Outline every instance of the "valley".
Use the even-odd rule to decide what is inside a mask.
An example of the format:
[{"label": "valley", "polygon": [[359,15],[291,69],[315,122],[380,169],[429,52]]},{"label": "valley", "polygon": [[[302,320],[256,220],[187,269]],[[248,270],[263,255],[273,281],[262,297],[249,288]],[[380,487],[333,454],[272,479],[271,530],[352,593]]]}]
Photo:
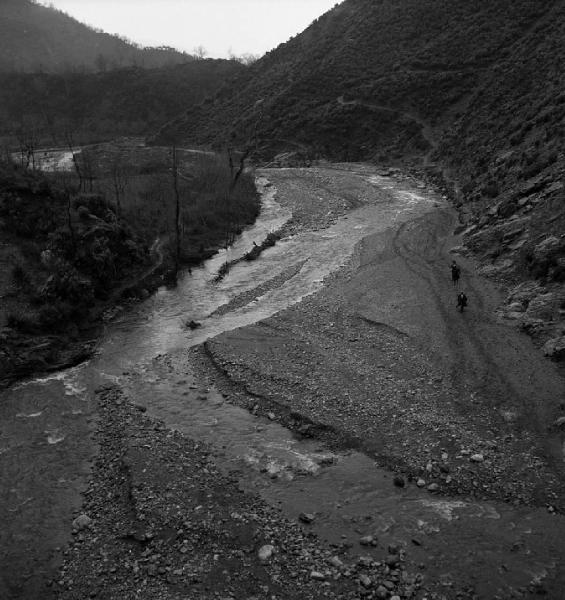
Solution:
[{"label": "valley", "polygon": [[[340,1],[283,2],[292,34],[282,34],[272,6],[244,0],[212,10],[206,1],[96,5],[96,18],[106,16],[121,34],[111,34],[73,18],[91,3],[68,0],[3,0],[0,4],[0,548],[0,600],[562,600],[565,596],[565,280],[565,0]],[[131,25],[137,39],[163,39],[159,46],[144,46],[123,36]],[[184,51],[163,44],[175,31]],[[249,26],[244,54],[235,40]],[[194,36],[216,41],[211,54]],[[251,47],[264,34],[262,56]]]},{"label": "valley", "polygon": [[[2,499],[5,523],[2,548],[22,548],[3,557],[23,578],[3,580],[5,597],[151,597],[304,597],[525,598],[562,589],[564,574],[555,558],[562,553],[563,439],[551,425],[560,414],[564,381],[526,337],[493,315],[501,296],[495,286],[478,276],[475,263],[450,252],[459,242],[453,235],[454,215],[443,197],[415,180],[362,164],[338,164],[320,168],[262,170],[263,214],[229,250],[232,259],[271,230],[281,231],[282,239],[253,262],[240,262],[217,284],[213,280],[226,255],[222,253],[183,277],[178,287],[160,292],[110,323],[94,358],[75,369],[24,383],[2,393],[2,422],[11,424],[4,434],[0,468],[14,483]],[[463,267],[462,283],[471,301],[466,313],[456,312],[448,265],[454,255]],[[72,531],[59,576],[53,570]],[[185,327],[188,319],[200,323],[196,330]]]}]

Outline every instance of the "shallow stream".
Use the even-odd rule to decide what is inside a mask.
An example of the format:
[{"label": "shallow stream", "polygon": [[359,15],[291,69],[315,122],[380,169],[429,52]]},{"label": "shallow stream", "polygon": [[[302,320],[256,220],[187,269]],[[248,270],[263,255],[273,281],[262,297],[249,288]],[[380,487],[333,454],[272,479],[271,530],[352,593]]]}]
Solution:
[{"label": "shallow stream", "polygon": [[[384,557],[388,541],[405,544],[411,564],[426,563],[429,572],[447,586],[463,579],[487,595],[553,576],[559,560],[548,552],[562,519],[539,510],[514,509],[509,506],[440,498],[413,486],[394,488],[391,474],[376,467],[370,457],[354,452],[336,455],[315,442],[296,439],[291,432],[276,423],[229,404],[215,389],[202,388],[186,361],[184,349],[226,331],[254,323],[284,309],[321,288],[324,278],[346,263],[361,238],[390,229],[433,209],[439,198],[388,178],[363,174],[380,191],[375,200],[339,219],[328,229],[303,233],[277,243],[254,262],[238,262],[221,282],[214,282],[221,264],[241,256],[270,232],[279,229],[292,215],[276,202],[274,189],[264,179],[263,210],[256,224],[245,231],[233,246],[182,277],[176,288],[163,288],[145,302],[119,314],[110,324],[94,358],[77,368],[22,383],[0,394],[0,472],[2,479],[0,517],[13,523],[0,534],[0,564],[29,571],[31,554],[36,553],[36,568],[46,567],[46,553],[54,559],[66,539],[73,508],[80,506],[80,490],[88,475],[89,461],[94,452],[89,433],[95,425],[94,389],[111,380],[123,386],[132,399],[168,425],[210,445],[220,467],[239,476],[242,486],[260,493],[267,502],[280,506],[288,517],[296,519],[301,512],[315,515],[310,527],[332,543],[353,543],[352,552]],[[216,311],[238,295],[252,290],[289,270],[295,274],[277,287],[235,310]],[[360,537],[370,535],[378,539],[378,546],[358,546]],[[10,599],[10,583],[3,574],[0,587]],[[185,325],[191,319],[201,325],[193,331]]]}]

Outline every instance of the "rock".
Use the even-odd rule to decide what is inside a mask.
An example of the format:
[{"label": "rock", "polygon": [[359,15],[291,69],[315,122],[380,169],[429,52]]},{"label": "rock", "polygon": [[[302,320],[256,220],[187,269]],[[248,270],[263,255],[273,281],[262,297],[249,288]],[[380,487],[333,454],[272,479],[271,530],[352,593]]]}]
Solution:
[{"label": "rock", "polygon": [[405,481],[403,477],[399,475],[395,475],[393,479],[393,483],[396,487],[400,487],[401,488],[405,486]]},{"label": "rock", "polygon": [[377,599],[382,600],[388,598],[388,591],[384,586],[380,585],[381,586],[378,586],[375,592],[375,595]]},{"label": "rock", "polygon": [[374,538],[372,535],[368,535],[361,538],[360,537],[359,543],[366,546],[370,545],[374,542]]},{"label": "rock", "polygon": [[372,583],[372,581],[367,575],[363,574],[362,573],[359,577],[359,581],[363,587],[367,588],[371,587]]},{"label": "rock", "polygon": [[563,243],[560,239],[555,236],[549,236],[535,246],[533,250],[533,256],[536,261],[541,261],[546,259],[553,254],[559,251]]},{"label": "rock", "polygon": [[554,316],[558,313],[560,303],[557,294],[550,292],[543,293],[531,299],[526,312],[526,317],[530,319],[553,320]]},{"label": "rock", "polygon": [[437,492],[439,489],[439,485],[435,483],[433,483],[427,486],[427,490],[431,492]]},{"label": "rock", "polygon": [[270,545],[264,545],[259,549],[258,554],[259,560],[262,562],[269,560],[272,556],[275,550],[274,546]]},{"label": "rock", "polygon": [[344,567],[345,566],[344,564],[338,556],[334,556],[328,560],[329,563],[336,568],[340,569]]},{"label": "rock", "polygon": [[426,486],[426,482],[424,479],[420,478],[417,481],[416,485],[421,488]]},{"label": "rock", "polygon": [[193,320],[191,320],[187,322],[186,325],[189,329],[193,330],[197,328],[201,327],[201,323],[197,322]]},{"label": "rock", "polygon": [[554,426],[561,429],[565,429],[565,417],[560,417],[554,422]]},{"label": "rock", "polygon": [[73,529],[77,531],[81,531],[85,529],[90,527],[92,523],[92,519],[85,514],[82,514],[73,520],[72,525]]},{"label": "rock", "polygon": [[476,462],[477,463],[482,462],[484,461],[484,457],[482,454],[478,453],[472,455],[469,460],[472,462]]},{"label": "rock", "polygon": [[553,360],[558,361],[565,359],[565,335],[559,337],[553,338],[549,340],[544,344],[543,348],[543,352],[545,356]]},{"label": "rock", "polygon": [[399,556],[395,554],[390,554],[386,557],[385,562],[388,567],[393,568],[397,566],[399,562]]},{"label": "rock", "polygon": [[303,522],[304,523],[312,523],[315,519],[315,515],[314,515],[310,513],[300,513],[299,518],[299,520]]},{"label": "rock", "polygon": [[268,412],[267,415],[267,416],[270,420],[274,420],[276,419],[276,415],[272,412]]},{"label": "rock", "polygon": [[311,579],[322,581],[326,579],[325,575],[323,573],[316,571],[312,571],[310,574]]}]

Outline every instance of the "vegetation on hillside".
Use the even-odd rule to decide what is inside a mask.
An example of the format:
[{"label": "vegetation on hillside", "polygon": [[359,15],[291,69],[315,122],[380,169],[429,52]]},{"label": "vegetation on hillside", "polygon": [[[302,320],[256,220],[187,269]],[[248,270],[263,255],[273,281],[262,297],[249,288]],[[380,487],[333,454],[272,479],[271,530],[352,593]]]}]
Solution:
[{"label": "vegetation on hillside", "polygon": [[81,329],[92,327],[104,309],[124,295],[146,295],[147,288],[162,282],[160,275],[174,274],[179,263],[196,264],[230,242],[243,227],[254,220],[260,208],[252,172],[242,171],[224,156],[198,154],[165,148],[147,148],[107,144],[82,150],[76,157],[76,172],[59,172],[44,174],[5,161],[0,166],[0,264],[6,271],[0,279],[0,361],[3,375],[22,373],[30,366],[39,368],[30,358],[27,338],[41,339],[41,361],[57,362],[59,354],[52,349],[59,348],[63,339],[77,339]]},{"label": "vegetation on hillside", "polygon": [[30,143],[39,146],[66,146],[71,139],[74,144],[110,139],[120,135],[146,135],[188,107],[196,104],[217,90],[221,83],[245,69],[239,62],[224,60],[203,60],[182,65],[150,70],[131,68],[96,74],[73,73],[51,74],[36,74],[0,73],[0,139],[4,137],[4,144],[19,148]]},{"label": "vegetation on hillside", "polygon": [[178,119],[161,132],[163,140],[173,132],[192,142],[216,143],[227,136],[235,140],[246,140],[248,127],[261,115],[260,137],[265,140],[278,140],[278,146],[269,150],[292,149],[292,144],[306,144],[328,158],[346,159],[355,145],[359,158],[372,158],[384,151],[427,146],[421,135],[416,144],[413,135],[397,141],[409,122],[419,129],[411,114],[435,124],[444,117],[444,113],[473,90],[488,67],[528,31],[531,23],[542,16],[549,3],[506,0],[492,4],[476,1],[447,3],[436,0],[410,0],[400,3],[387,1],[347,0],[318,19],[304,32],[267,54],[234,82],[227,85],[205,104],[187,112],[185,119]]},{"label": "vegetation on hillside", "polygon": [[0,71],[42,72],[83,71],[103,71],[130,66],[151,68],[190,62],[198,58],[167,47],[143,48],[126,39],[97,30],[83,24],[61,11],[51,6],[44,6],[33,0],[1,0],[0,5]]}]

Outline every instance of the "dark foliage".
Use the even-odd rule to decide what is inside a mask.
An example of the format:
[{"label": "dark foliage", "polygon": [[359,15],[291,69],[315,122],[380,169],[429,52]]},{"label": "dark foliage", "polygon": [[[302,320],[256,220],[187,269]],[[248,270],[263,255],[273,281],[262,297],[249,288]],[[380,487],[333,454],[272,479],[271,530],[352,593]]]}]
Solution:
[{"label": "dark foliage", "polygon": [[210,94],[214,93],[223,82],[246,68],[236,61],[218,60],[203,60],[159,69],[143,69],[134,67],[103,73],[66,73],[62,74],[28,73],[0,73],[0,135],[17,142],[33,138],[35,144],[66,146],[71,137],[74,143],[114,138],[119,135],[146,135],[190,106],[197,104]]}]

